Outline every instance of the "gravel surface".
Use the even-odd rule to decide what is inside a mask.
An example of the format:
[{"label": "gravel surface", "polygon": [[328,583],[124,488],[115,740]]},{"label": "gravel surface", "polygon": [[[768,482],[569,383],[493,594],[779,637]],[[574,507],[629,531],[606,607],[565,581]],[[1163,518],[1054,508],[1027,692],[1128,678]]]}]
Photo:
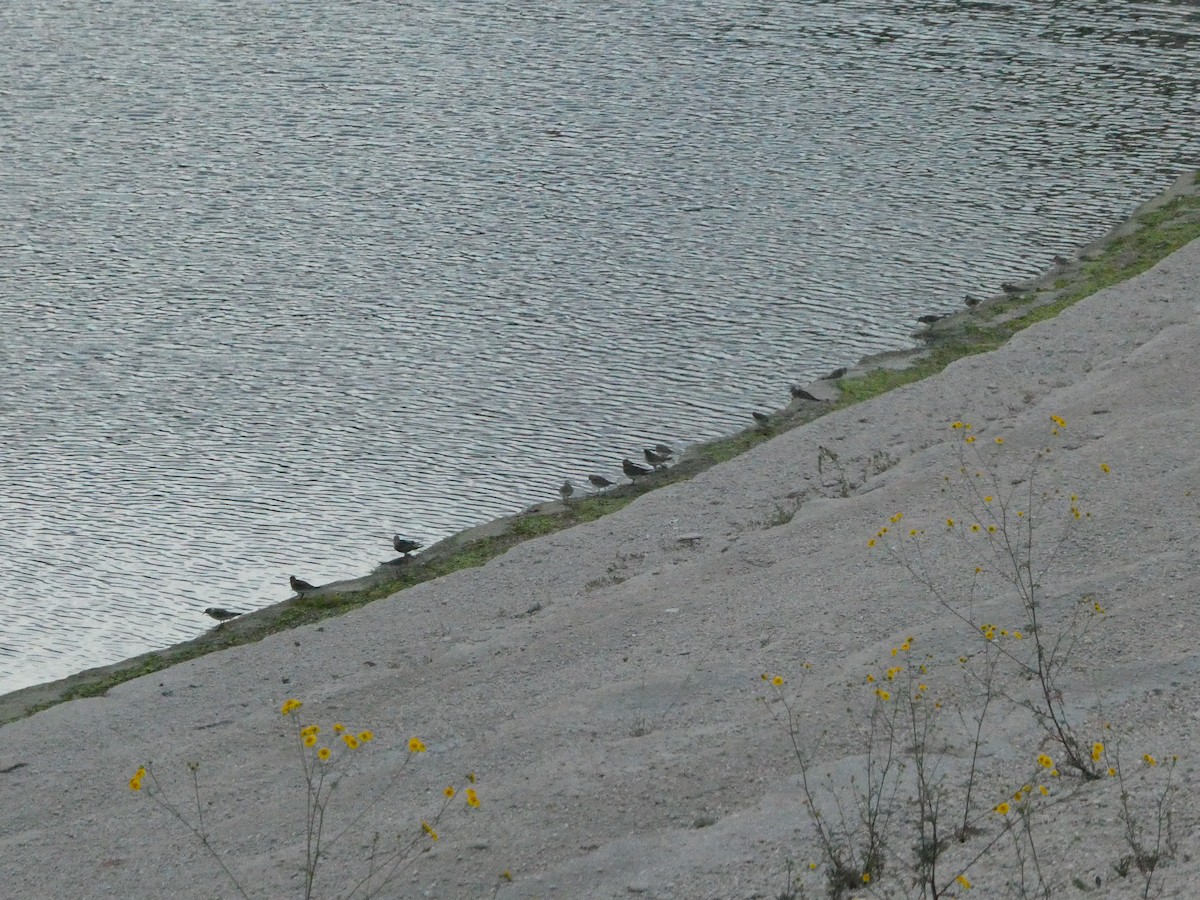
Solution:
[{"label": "gravel surface", "polygon": [[[1174,860],[1161,871],[1165,897],[1197,897],[1199,830],[1195,803],[1200,737],[1196,546],[1200,523],[1197,423],[1200,418],[1200,240],[1143,274],[1016,336],[1002,350],[957,362],[940,375],[795,429],[691,480],[648,494],[613,516],[523,544],[487,565],[419,586],[344,616],[188,662],[0,728],[0,895],[39,897],[208,898],[238,896],[211,854],[151,796],[160,790],[195,822],[188,763],[196,760],[209,842],[253,898],[303,897],[304,793],[295,725],[319,723],[338,756],[332,723],[374,731],[375,740],[341,759],[324,829],[328,846],[314,896],[344,896],[364,873],[375,834],[380,854],[402,834],[425,850],[378,894],[387,897],[540,897],[777,898],[786,884],[786,859],[795,859],[808,896],[822,896],[822,860],[803,800],[799,765],[778,716],[789,703],[826,823],[838,818],[824,784],[842,785],[846,815],[853,815],[848,778],[863,786],[873,686],[865,678],[901,664],[893,704],[909,669],[926,664],[927,701],[943,703],[930,747],[946,779],[946,808],[958,809],[971,750],[957,708],[969,724],[982,695],[963,672],[981,670],[988,643],[937,600],[1010,632],[996,641],[1019,656],[1032,644],[1031,623],[1003,581],[987,535],[964,530],[989,520],[965,494],[973,484],[1010,512],[1027,511],[1031,454],[1049,446],[1034,475],[1034,492],[1061,490],[1035,511],[1037,561],[1059,548],[1040,578],[1040,623],[1051,639],[1078,607],[1086,627],[1059,674],[1062,701],[1088,748],[1096,738],[1117,752],[1138,821],[1154,836],[1156,794],[1175,754]],[[972,817],[983,833],[948,849],[942,879],[965,869],[978,897],[1007,896],[1022,876],[1004,817],[989,810],[1040,772],[1051,794],[1032,803],[1032,831],[1042,874],[1056,893],[1140,897],[1143,883],[1135,867],[1125,879],[1113,869],[1127,853],[1118,779],[1050,778],[1034,758],[1062,753],[1015,700],[1032,695],[1027,680],[1001,674],[988,711]],[[910,897],[910,780],[904,781],[887,832],[898,858],[860,895]],[[443,786],[476,772],[481,808],[467,809],[460,794],[436,823],[436,845],[419,832],[440,810]],[[920,548],[934,594],[894,561],[896,552]],[[135,794],[126,784],[138,766],[152,761],[155,778]],[[279,706],[293,696],[305,706],[285,719]],[[429,749],[411,757],[405,744],[416,734]],[[777,696],[762,673],[787,679]],[[1026,860],[1026,887],[1037,886],[1032,861]],[[968,446],[954,420],[973,424]]]}]

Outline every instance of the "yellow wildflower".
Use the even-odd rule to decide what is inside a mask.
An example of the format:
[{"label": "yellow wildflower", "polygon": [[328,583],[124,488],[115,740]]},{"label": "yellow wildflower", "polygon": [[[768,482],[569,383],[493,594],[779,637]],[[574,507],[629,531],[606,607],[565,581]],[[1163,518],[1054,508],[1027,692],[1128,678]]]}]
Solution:
[{"label": "yellow wildflower", "polygon": [[136,792],[141,790],[141,782],[147,773],[145,768],[140,766],[136,771],[134,775],[129,782],[129,786],[131,790]]},{"label": "yellow wildflower", "polygon": [[474,784],[476,783],[476,776],[474,772],[471,772],[466,775],[466,779],[467,779],[469,783]]},{"label": "yellow wildflower", "polygon": [[297,709],[301,708],[302,702],[297,699],[288,699],[283,704],[281,708],[281,715],[287,715]]},{"label": "yellow wildflower", "polygon": [[317,740],[316,735],[311,733],[304,736],[303,741],[305,747],[310,747],[314,746]]},{"label": "yellow wildflower", "polygon": [[358,734],[358,738],[361,742],[365,743],[369,742],[373,740],[374,736],[373,732],[369,730],[364,730]]},{"label": "yellow wildflower", "polygon": [[994,440],[997,445],[1001,445],[1004,443],[1004,439],[1000,437],[996,437]]},{"label": "yellow wildflower", "polygon": [[1092,761],[1099,761],[1104,751],[1105,747],[1102,742],[1097,742],[1093,744],[1091,755]]},{"label": "yellow wildflower", "polygon": [[1048,796],[1049,792],[1048,788],[1044,785],[1040,785],[1039,788],[1040,793],[1044,796]]},{"label": "yellow wildflower", "polygon": [[868,540],[867,545],[870,549],[874,547],[876,542],[874,538]]},{"label": "yellow wildflower", "polygon": [[948,528],[953,528],[956,522],[951,518],[946,518],[946,524]]},{"label": "yellow wildflower", "polygon": [[333,727],[335,733],[340,735],[346,731],[346,727],[340,723],[335,723]]},{"label": "yellow wildflower", "polygon": [[772,679],[772,685],[778,687],[784,685],[785,681],[783,677],[776,674]]},{"label": "yellow wildflower", "polygon": [[452,785],[446,787],[443,792],[445,796],[449,799],[454,797],[456,793],[455,789]]},{"label": "yellow wildflower", "polygon": [[1007,815],[1010,811],[1010,805],[1006,802],[1002,802],[994,808],[995,812],[1001,815]]},{"label": "yellow wildflower", "polygon": [[984,497],[984,502],[987,503],[991,503],[993,500],[993,496],[989,495]]},{"label": "yellow wildflower", "polygon": [[864,872],[862,875],[862,880],[864,884],[869,884],[871,881],[871,876],[869,872]]},{"label": "yellow wildflower", "polygon": [[[971,889],[972,883],[967,879],[965,875],[961,874],[956,877],[955,881],[965,890]],[[1001,439],[997,439],[998,443]]]},{"label": "yellow wildflower", "polygon": [[353,750],[359,748],[360,744],[357,738],[353,734],[345,733],[340,736],[348,748]]},{"label": "yellow wildflower", "polygon": [[430,836],[431,840],[436,842],[438,839],[438,834],[428,822],[422,820],[422,829],[426,834]]},{"label": "yellow wildflower", "polygon": [[981,526],[977,523],[973,523],[971,527],[971,532],[977,533],[981,530]]},{"label": "yellow wildflower", "polygon": [[1017,640],[1023,640],[1023,633],[1019,631],[1013,631],[1012,636]]},{"label": "yellow wildflower", "polygon": [[1100,470],[1106,474],[1110,473],[1111,470],[1108,464],[1104,463],[1100,463]]},{"label": "yellow wildflower", "polygon": [[408,748],[410,752],[415,753],[425,752],[426,748],[422,741],[416,737],[412,737],[408,743]]},{"label": "yellow wildflower", "polygon": [[1150,766],[1158,766],[1158,761],[1151,755],[1147,753],[1143,755],[1143,759],[1146,764]]},{"label": "yellow wildflower", "polygon": [[957,421],[951,424],[952,429],[959,430],[964,427],[964,423],[960,421]]},{"label": "yellow wildflower", "polygon": [[1061,417],[1056,415],[1050,415],[1051,418],[1055,425],[1056,425],[1060,428],[1065,428],[1067,424],[1065,420]]},{"label": "yellow wildflower", "polygon": [[473,788],[469,788],[465,790],[466,797],[466,801],[468,805],[474,808],[478,808],[480,804],[477,794]]},{"label": "yellow wildflower", "polygon": [[876,677],[872,674],[868,674],[866,678],[867,683],[874,683]]},{"label": "yellow wildflower", "polygon": [[907,652],[911,649],[911,645],[910,641],[906,640],[905,642],[901,644],[900,649],[905,652]]},{"label": "yellow wildflower", "polygon": [[877,689],[876,692],[877,696],[883,701],[889,701],[891,698],[891,694],[886,690],[881,689]]},{"label": "yellow wildflower", "polygon": [[972,434],[964,439],[965,443],[969,444],[973,444],[975,442],[975,438]]},{"label": "yellow wildflower", "polygon": [[1111,767],[1107,770],[1107,774],[1111,777],[1116,777],[1117,771],[1115,767]]},{"label": "yellow wildflower", "polygon": [[1049,769],[1055,767],[1051,757],[1045,754],[1042,754],[1037,757],[1037,762],[1043,767]]},{"label": "yellow wildflower", "polygon": [[317,755],[320,760],[324,762],[329,760],[331,756],[331,750],[327,747],[323,747],[318,750]]}]

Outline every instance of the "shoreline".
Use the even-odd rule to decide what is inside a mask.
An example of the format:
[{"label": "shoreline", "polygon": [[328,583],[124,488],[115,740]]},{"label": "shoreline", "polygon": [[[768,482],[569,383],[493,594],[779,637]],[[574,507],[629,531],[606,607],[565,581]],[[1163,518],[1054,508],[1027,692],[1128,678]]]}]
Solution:
[{"label": "shoreline", "polygon": [[1137,207],[1124,221],[1047,272],[986,299],[932,322],[916,335],[922,343],[915,349],[877,354],[863,358],[836,379],[821,379],[806,387],[818,400],[796,400],[772,414],[772,424],[688,448],[677,464],[637,483],[622,485],[569,502],[546,502],[465,530],[434,545],[404,565],[384,564],[361,578],[334,582],[220,625],[191,640],[0,696],[0,726],[68,700],[103,695],[117,684],[216,651],[261,640],[271,634],[338,615],[416,585],[464,569],[480,565],[527,540],[613,513],[643,494],[692,477],[786,431],[889,390],[939,372],[956,359],[995,349],[1024,328],[1049,317],[1103,288],[1136,275],[1200,235],[1200,170],[1182,174],[1164,191]]}]

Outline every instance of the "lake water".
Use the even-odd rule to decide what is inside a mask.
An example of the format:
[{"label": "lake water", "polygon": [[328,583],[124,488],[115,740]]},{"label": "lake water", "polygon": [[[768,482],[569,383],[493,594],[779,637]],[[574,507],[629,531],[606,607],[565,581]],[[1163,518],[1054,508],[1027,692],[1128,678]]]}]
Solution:
[{"label": "lake water", "polygon": [[1150,2],[846,2],[441,2],[5,0],[0,16],[0,692],[189,638],[211,626],[206,605],[252,609],[286,598],[289,573],[317,582],[360,575],[388,557],[393,531],[429,541],[555,495],[558,483],[597,471],[617,479],[620,459],[657,440],[683,446],[744,427],[750,410],[785,405],[788,387],[875,351],[910,346],[914,318],[1037,272],[1102,232],[1200,158],[1200,13],[1192,3]]}]

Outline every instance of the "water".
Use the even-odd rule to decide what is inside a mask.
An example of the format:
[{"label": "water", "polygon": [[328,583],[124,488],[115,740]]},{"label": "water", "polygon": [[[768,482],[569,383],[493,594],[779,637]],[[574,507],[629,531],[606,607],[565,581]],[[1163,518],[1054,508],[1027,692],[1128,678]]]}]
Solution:
[{"label": "water", "polygon": [[389,556],[393,531],[430,541],[544,498],[593,471],[619,477],[619,460],[658,440],[681,446],[744,427],[750,410],[784,405],[788,387],[871,352],[908,346],[914,318],[1036,272],[1101,232],[1200,158],[1200,15],[1194,5],[1168,2],[916,2],[892,10],[864,2],[434,3],[199,0],[184,4],[10,0],[0,6],[0,640],[0,690],[11,690],[193,636],[213,624],[199,613],[209,604],[251,609],[286,598],[288,573],[316,582],[360,575]]}]

